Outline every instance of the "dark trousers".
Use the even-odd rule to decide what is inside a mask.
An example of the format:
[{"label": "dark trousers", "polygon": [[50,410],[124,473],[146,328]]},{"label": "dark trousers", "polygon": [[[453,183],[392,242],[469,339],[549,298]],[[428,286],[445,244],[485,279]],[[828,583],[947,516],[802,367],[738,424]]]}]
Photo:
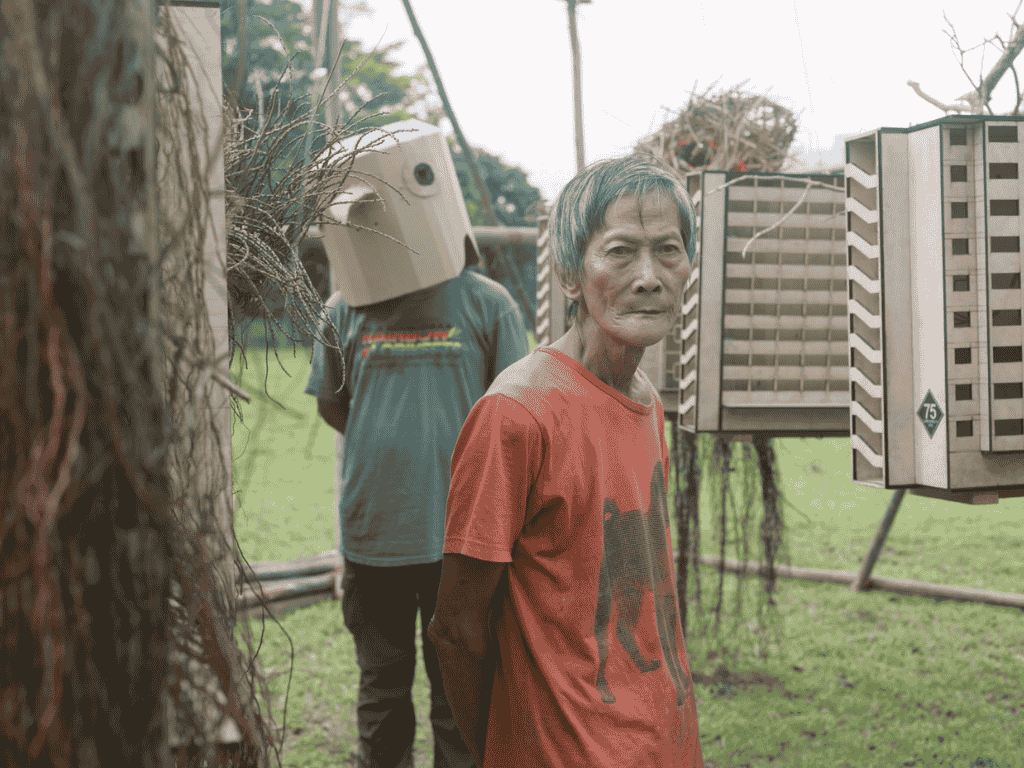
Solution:
[{"label": "dark trousers", "polygon": [[436,652],[425,633],[435,610],[441,571],[441,562],[413,566],[377,567],[354,563],[346,559],[343,580],[342,607],[345,625],[353,635],[361,674],[357,710],[359,741],[358,768],[413,768],[412,754],[416,723],[411,692],[415,674],[417,613],[421,620],[424,661],[431,689],[430,717],[434,739],[434,768],[471,768],[474,764],[458,729],[446,696]]}]

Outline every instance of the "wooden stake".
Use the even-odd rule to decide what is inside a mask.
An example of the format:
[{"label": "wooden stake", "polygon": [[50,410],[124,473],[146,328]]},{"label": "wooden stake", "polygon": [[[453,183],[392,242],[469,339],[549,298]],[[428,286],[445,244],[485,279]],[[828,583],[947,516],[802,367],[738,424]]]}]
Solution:
[{"label": "wooden stake", "polygon": [[905,494],[905,489],[896,489],[892,496],[884,517],[875,536],[868,554],[865,559],[857,576],[851,584],[851,591],[858,592],[866,589],[872,569],[883,546],[889,531]]}]

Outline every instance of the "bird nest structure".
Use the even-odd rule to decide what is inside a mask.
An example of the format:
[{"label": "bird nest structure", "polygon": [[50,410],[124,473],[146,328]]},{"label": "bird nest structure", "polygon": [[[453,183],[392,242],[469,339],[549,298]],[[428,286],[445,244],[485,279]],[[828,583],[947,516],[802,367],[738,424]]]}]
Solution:
[{"label": "bird nest structure", "polygon": [[745,90],[748,80],[729,89],[714,91],[714,84],[700,93],[692,92],[688,104],[674,114],[670,113],[660,129],[637,144],[634,150],[659,158],[683,174],[706,170],[740,170],[776,172],[781,170],[797,131],[797,116],[789,109],[765,96]]}]

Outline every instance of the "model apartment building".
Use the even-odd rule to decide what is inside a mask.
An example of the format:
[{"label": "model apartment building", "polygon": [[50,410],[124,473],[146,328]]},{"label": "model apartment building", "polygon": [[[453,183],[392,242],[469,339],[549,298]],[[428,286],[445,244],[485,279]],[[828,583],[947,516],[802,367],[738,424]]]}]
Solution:
[{"label": "model apartment building", "polygon": [[1024,363],[1022,359],[1021,226],[1022,170],[1024,163],[1024,117],[954,116],[907,128],[884,128],[846,141],[846,239],[849,282],[850,427],[853,480],[874,486],[963,490],[1024,488]]}]

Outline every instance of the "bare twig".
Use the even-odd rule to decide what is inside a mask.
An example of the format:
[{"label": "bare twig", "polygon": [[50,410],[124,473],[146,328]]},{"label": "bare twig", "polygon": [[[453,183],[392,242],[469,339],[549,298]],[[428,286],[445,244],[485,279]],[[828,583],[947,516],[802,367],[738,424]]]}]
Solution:
[{"label": "bare twig", "polygon": [[969,104],[962,105],[952,104],[950,105],[944,104],[937,99],[925,93],[917,82],[908,79],[907,85],[911,87],[919,97],[948,113],[953,112],[961,113],[966,112],[970,112],[974,107]]}]

